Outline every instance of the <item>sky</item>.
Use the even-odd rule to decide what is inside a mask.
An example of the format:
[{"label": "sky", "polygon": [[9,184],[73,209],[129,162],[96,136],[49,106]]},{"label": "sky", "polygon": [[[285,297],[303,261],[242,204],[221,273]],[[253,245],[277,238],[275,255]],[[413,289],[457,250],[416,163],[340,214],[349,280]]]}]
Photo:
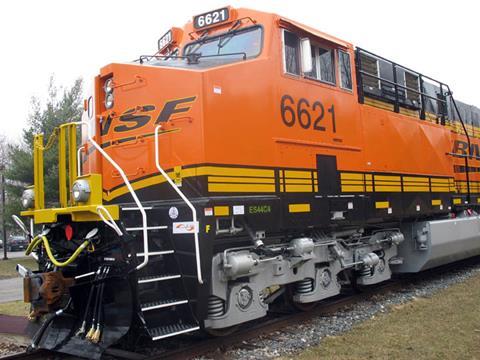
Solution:
[{"label": "sky", "polygon": [[404,0],[395,2],[371,0],[355,1],[297,0],[293,1],[257,0],[188,0],[162,1],[84,0],[80,1],[50,0],[1,0],[0,5],[0,80],[0,103],[2,110],[0,133],[15,141],[19,139],[30,112],[32,95],[45,100],[50,76],[54,75],[57,86],[70,87],[76,78],[82,77],[87,84],[105,64],[130,61],[142,54],[155,53],[158,38],[173,26],[182,26],[196,14],[225,6],[244,7],[280,14],[335,36],[448,84],[452,90],[455,98],[480,107],[479,75],[480,43],[480,5],[471,0],[443,1]]}]

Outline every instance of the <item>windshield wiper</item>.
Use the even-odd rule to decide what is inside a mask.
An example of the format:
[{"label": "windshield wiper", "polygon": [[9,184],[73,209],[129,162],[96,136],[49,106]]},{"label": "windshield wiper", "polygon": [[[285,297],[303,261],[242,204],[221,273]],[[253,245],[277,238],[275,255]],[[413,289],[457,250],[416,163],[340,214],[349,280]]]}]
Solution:
[{"label": "windshield wiper", "polygon": [[199,38],[195,45],[194,44],[195,48],[193,48],[188,52],[191,53],[195,53],[206,41],[208,37],[207,38],[208,32],[208,30],[205,30]]},{"label": "windshield wiper", "polygon": [[220,52],[221,48],[223,48],[234,36],[236,31],[241,24],[241,20],[237,20],[232,26],[220,39],[217,46],[218,48],[218,55]]}]

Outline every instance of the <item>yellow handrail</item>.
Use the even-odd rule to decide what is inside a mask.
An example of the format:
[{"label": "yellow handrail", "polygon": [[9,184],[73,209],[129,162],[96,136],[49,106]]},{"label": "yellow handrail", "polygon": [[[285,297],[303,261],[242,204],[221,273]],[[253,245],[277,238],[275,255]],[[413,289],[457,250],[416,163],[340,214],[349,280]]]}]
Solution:
[{"label": "yellow handrail", "polygon": [[[35,210],[45,209],[44,178],[44,152],[52,147],[58,136],[58,153],[59,199],[60,207],[67,207],[68,194],[71,190],[74,182],[78,176],[77,167],[78,169],[77,158],[77,134],[76,123],[65,123],[54,129],[45,146],[44,145],[44,138],[43,134],[37,134],[34,138],[34,182],[35,204]],[[69,199],[70,205],[75,205],[71,193]],[[67,184],[67,150],[68,152],[68,187]]]},{"label": "yellow handrail", "polygon": [[35,202],[34,206],[35,210],[43,209],[45,200],[44,193],[44,173],[43,150],[43,134],[39,134],[34,136],[34,192]]}]

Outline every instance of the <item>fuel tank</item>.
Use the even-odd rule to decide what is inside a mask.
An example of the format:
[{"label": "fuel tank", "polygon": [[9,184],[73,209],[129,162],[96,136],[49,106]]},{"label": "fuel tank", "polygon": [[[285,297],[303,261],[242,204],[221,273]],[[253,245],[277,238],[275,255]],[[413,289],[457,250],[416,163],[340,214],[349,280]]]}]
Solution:
[{"label": "fuel tank", "polygon": [[403,264],[392,265],[392,269],[394,273],[412,273],[421,271],[445,264],[475,256],[480,254],[480,216],[468,216],[449,219],[408,223],[402,227],[402,231],[405,237],[405,241],[399,245],[398,253],[398,257],[403,258]]}]

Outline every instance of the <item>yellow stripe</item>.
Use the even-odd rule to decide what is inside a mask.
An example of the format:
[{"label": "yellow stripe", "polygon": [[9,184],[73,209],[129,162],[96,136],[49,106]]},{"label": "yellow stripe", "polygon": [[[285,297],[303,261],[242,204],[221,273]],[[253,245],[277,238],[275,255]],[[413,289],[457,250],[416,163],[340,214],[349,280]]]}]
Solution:
[{"label": "yellow stripe", "polygon": [[404,186],[403,190],[406,192],[429,192],[430,190],[431,189],[427,186]]},{"label": "yellow stripe", "polygon": [[418,111],[413,110],[400,107],[400,113],[404,115],[416,117],[420,116],[419,115]]},{"label": "yellow stripe", "polygon": [[[285,179],[285,183],[288,184],[312,184],[312,181],[308,179]],[[280,183],[283,183],[283,181],[281,178]]]},{"label": "yellow stripe", "polygon": [[341,180],[358,180],[363,181],[364,175],[360,173],[341,173]]},{"label": "yellow stripe", "polygon": [[[195,167],[184,169],[182,169],[182,178],[185,178],[197,176],[213,175],[222,176],[240,176],[263,177],[269,177],[274,178],[274,170],[263,169],[223,167],[205,166]],[[163,183],[166,181],[162,175],[156,175],[142,180],[132,182],[132,187],[136,190]],[[128,193],[129,192],[126,186],[122,186],[112,191],[104,192],[103,196],[104,200],[109,201],[115,198]],[[171,170],[168,174],[170,178],[174,179],[174,174]],[[274,191],[268,191],[273,193]]]},{"label": "yellow stripe", "polygon": [[391,104],[377,100],[366,97],[364,99],[364,104],[380,108],[386,110],[388,110],[393,111],[394,107]]},{"label": "yellow stripe", "polygon": [[366,186],[366,191],[369,192],[373,192],[373,186]]},{"label": "yellow stripe", "polygon": [[375,185],[392,186],[398,186],[402,183],[395,181],[375,181]]},{"label": "yellow stripe", "polygon": [[480,198],[477,198],[477,203],[480,203]]},{"label": "yellow stripe", "polygon": [[433,200],[431,201],[432,205],[433,206],[437,206],[442,205],[442,204],[441,200],[435,199],[437,200]]},{"label": "yellow stripe", "polygon": [[197,176],[204,175],[232,176],[240,176],[263,177],[269,177],[274,178],[274,170],[262,169],[244,168],[224,167],[220,167],[206,166],[197,168]]},{"label": "yellow stripe", "polygon": [[343,185],[363,185],[364,183],[363,181],[353,180],[342,180],[341,183]]},{"label": "yellow stripe", "polygon": [[305,171],[289,170],[285,170],[285,177],[290,178],[311,178],[311,172],[309,171]]},{"label": "yellow stripe", "polygon": [[208,191],[211,192],[275,192],[275,185],[271,184],[235,184],[213,183],[208,183]]},{"label": "yellow stripe", "polygon": [[223,177],[209,176],[208,179],[209,182],[214,182],[219,183],[217,182],[232,183],[264,183],[273,184],[275,183],[275,179],[260,178],[244,177]]},{"label": "yellow stripe", "polygon": [[230,212],[229,211],[229,206],[214,206],[214,215],[217,216],[229,216]]},{"label": "yellow stripe", "polygon": [[442,187],[436,186],[432,186],[432,192],[448,192],[450,191],[449,187]]},{"label": "yellow stripe", "polygon": [[373,177],[372,174],[365,174],[365,179],[368,180],[372,181]]},{"label": "yellow stripe", "polygon": [[429,181],[429,179],[424,177],[416,177],[404,176],[403,179],[404,182],[417,182],[428,183]]},{"label": "yellow stripe", "polygon": [[288,192],[312,192],[312,185],[290,185],[286,184],[285,187],[285,191]]},{"label": "yellow stripe", "polygon": [[365,190],[363,185],[342,185],[341,188],[342,192],[364,192]]},{"label": "yellow stripe", "polygon": [[458,204],[456,205],[461,204],[461,199],[460,198],[456,198],[454,199],[453,200],[453,204]]},{"label": "yellow stripe", "polygon": [[389,208],[389,202],[387,201],[379,201],[375,203],[375,207],[378,209],[385,209]]},{"label": "yellow stripe", "polygon": [[401,192],[401,187],[399,186],[375,186],[375,192]]},{"label": "yellow stripe", "polygon": [[306,203],[308,204],[289,204],[289,212],[293,213],[306,212],[310,212],[310,204]]},{"label": "yellow stripe", "polygon": [[441,184],[448,184],[449,182],[449,180],[448,179],[440,178],[433,178],[431,179],[432,183]]},{"label": "yellow stripe", "polygon": [[379,175],[375,175],[374,177],[375,181],[380,180],[389,181],[393,181],[400,182],[401,178],[400,176],[393,176]]}]

